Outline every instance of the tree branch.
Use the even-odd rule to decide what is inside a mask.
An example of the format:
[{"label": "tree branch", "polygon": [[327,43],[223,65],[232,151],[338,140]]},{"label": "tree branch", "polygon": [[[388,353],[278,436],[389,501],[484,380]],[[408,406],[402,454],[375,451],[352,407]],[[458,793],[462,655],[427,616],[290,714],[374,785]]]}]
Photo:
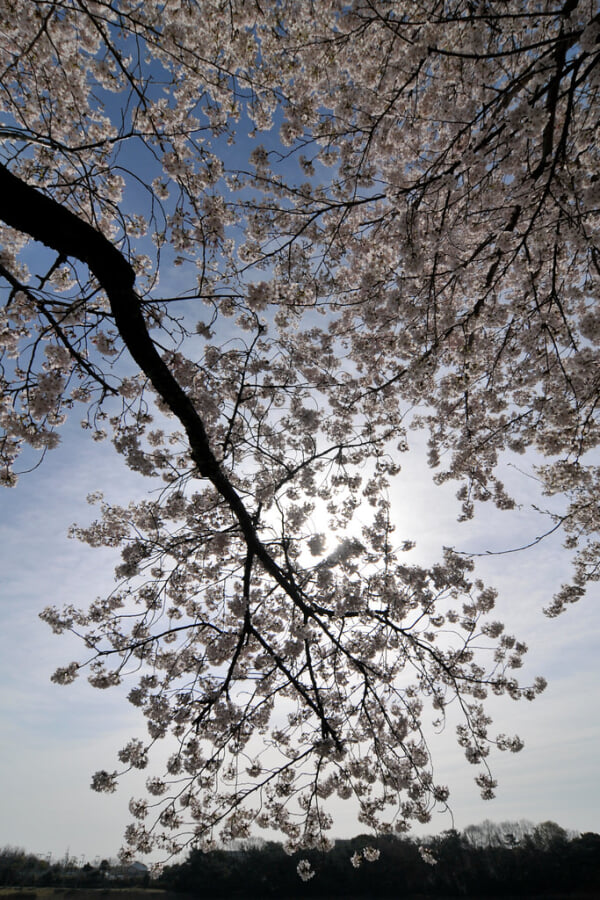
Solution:
[{"label": "tree branch", "polygon": [[312,617],[312,613],[294,582],[281,569],[260,540],[253,520],[239,495],[219,464],[210,446],[203,422],[193,404],[159,354],[150,336],[142,313],[140,300],[135,291],[135,271],[123,255],[103,234],[55,200],[27,184],[0,163],[0,218],[8,225],[61,254],[86,264],[107,295],[116,326],[133,359],[148,378],[159,396],[182,424],[187,434],[192,458],[201,476],[208,479],[227,503],[238,522],[248,547],[295,604],[305,613]]}]

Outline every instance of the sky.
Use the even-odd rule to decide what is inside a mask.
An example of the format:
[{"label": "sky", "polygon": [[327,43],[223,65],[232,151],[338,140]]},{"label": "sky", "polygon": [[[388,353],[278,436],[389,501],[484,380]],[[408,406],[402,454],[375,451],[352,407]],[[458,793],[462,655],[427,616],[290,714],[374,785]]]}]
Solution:
[{"label": "sky", "polygon": [[[126,689],[94,690],[82,678],[66,688],[49,682],[54,669],[78,657],[80,647],[70,635],[55,636],[37,615],[47,605],[85,605],[113,586],[113,552],[93,549],[66,537],[70,524],[90,521],[94,513],[84,499],[91,491],[103,489],[108,500],[121,501],[143,496],[151,484],[127,470],[109,443],[95,444],[74,422],[66,426],[61,447],[47,455],[42,465],[0,495],[0,569],[2,573],[0,658],[0,846],[17,846],[38,854],[92,860],[116,855],[129,817],[127,807],[130,796],[139,795],[148,771],[126,779],[115,795],[95,794],[88,786],[96,769],[116,767],[116,753],[129,737],[145,734],[140,712],[125,701]],[[496,697],[490,707],[497,732],[518,733],[526,743],[520,754],[495,754],[491,767],[499,782],[496,800],[483,802],[473,781],[476,770],[468,765],[454,741],[453,728],[431,739],[437,781],[450,787],[453,816],[438,814],[416,833],[432,834],[454,826],[460,829],[488,818],[496,821],[551,820],[576,831],[600,831],[600,782],[596,765],[600,748],[598,648],[600,633],[597,586],[592,586],[586,597],[556,620],[546,619],[541,610],[568,572],[568,561],[556,536],[525,552],[480,558],[476,571],[499,590],[497,616],[531,648],[519,676],[527,683],[540,673],[548,679],[548,690],[532,703]],[[544,530],[544,522],[527,505],[536,501],[534,483],[511,468],[506,473],[527,502],[515,514],[486,510],[472,523],[458,525],[452,487],[433,487],[418,443],[407,455],[392,497],[398,540],[417,539],[409,562],[440,555],[442,544],[479,552],[522,545]],[[340,803],[333,834],[342,838],[360,832]]]},{"label": "sky", "polygon": [[[142,715],[124,699],[129,687],[101,691],[92,689],[83,678],[66,687],[50,683],[53,671],[79,657],[81,646],[69,635],[56,636],[37,616],[47,604],[85,606],[114,587],[115,553],[91,548],[66,537],[70,524],[90,522],[94,515],[84,498],[101,489],[109,502],[125,502],[145,495],[152,484],[127,470],[109,443],[95,443],[77,426],[77,414],[63,430],[63,443],[33,471],[23,475],[15,489],[2,489],[0,500],[0,846],[17,846],[38,854],[93,860],[116,856],[128,818],[129,797],[141,794],[148,771],[126,778],[116,794],[96,794],[88,787],[95,770],[115,768],[117,752],[132,736],[145,736]],[[592,585],[585,598],[557,619],[548,620],[541,611],[570,570],[558,534],[525,552],[479,557],[476,573],[499,591],[496,617],[531,648],[519,676],[525,684],[543,674],[549,687],[533,704],[494,697],[488,706],[495,718],[495,732],[518,733],[526,744],[520,754],[495,754],[490,763],[499,783],[496,800],[483,802],[473,781],[477,770],[466,762],[455,741],[452,728],[431,737],[430,745],[436,765],[436,782],[450,786],[452,815],[440,814],[416,833],[435,833],[451,827],[462,828],[482,821],[551,820],[575,831],[600,831],[600,781],[597,762],[600,752],[600,675],[597,662],[600,639],[599,585]],[[549,526],[530,506],[540,502],[534,482],[511,467],[504,473],[524,505],[513,513],[484,509],[472,523],[457,524],[458,507],[452,486],[433,487],[425,462],[422,435],[415,436],[391,495],[399,545],[406,539],[418,542],[406,562],[434,561],[444,545],[480,553],[526,545]],[[360,830],[340,803],[336,813],[333,836],[348,837]],[[173,284],[177,274],[171,273],[166,281]],[[129,162],[124,149],[120,161]]]}]

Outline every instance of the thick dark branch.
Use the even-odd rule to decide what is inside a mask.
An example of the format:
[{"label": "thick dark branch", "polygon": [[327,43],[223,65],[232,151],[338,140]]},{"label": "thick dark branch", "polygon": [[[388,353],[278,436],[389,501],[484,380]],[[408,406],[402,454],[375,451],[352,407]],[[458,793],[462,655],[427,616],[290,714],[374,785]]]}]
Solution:
[{"label": "thick dark branch", "polygon": [[268,572],[302,611],[311,616],[311,612],[293,581],[284,573],[259,539],[254,523],[241,498],[219,464],[211,449],[204,425],[195,407],[159,354],[149,334],[141,309],[140,300],[134,289],[135,272],[123,255],[103,234],[56,201],[27,184],[0,164],[0,217],[6,224],[40,242],[66,257],[74,258],[87,265],[107,295],[119,333],[134,360],[150,381],[157,393],[185,428],[193,460],[201,476],[207,478],[227,503],[238,522],[248,547]]}]

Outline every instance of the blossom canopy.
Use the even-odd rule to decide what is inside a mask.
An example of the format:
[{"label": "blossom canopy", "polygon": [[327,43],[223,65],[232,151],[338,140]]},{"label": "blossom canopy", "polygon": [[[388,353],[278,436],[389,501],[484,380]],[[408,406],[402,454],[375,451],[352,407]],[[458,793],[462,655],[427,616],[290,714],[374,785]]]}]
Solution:
[{"label": "blossom canopy", "polygon": [[[556,616],[598,579],[600,340],[600,148],[600,15],[593,0],[410,2],[406,0],[266,0],[0,0],[0,479],[14,486],[22,454],[51,450],[76,409],[94,440],[110,438],[126,465],[160,486],[143,501],[118,506],[96,492],[97,519],[72,533],[92,546],[118,548],[117,588],[84,609],[50,607],[41,614],[56,632],[71,631],[83,638],[83,656],[55,672],[54,681],[69,684],[85,669],[92,685],[104,689],[130,680],[129,700],[147,719],[148,738],[131,740],[119,753],[120,769],[95,773],[93,787],[113,792],[123,771],[148,767],[154,744],[166,737],[172,750],[163,773],[148,776],[146,797],[132,801],[127,841],[136,852],[246,836],[252,827],[277,828],[295,848],[327,847],[333,799],[353,800],[361,823],[378,831],[402,831],[448,802],[448,788],[435,782],[424,722],[430,712],[442,726],[450,702],[461,711],[457,734],[484,797],[494,796],[489,749],[519,751],[520,738],[492,734],[485,702],[491,693],[532,700],[545,686],[541,678],[523,686],[515,677],[527,647],[492,618],[496,594],[476,577],[473,561],[449,548],[429,566],[410,564],[411,540],[395,540],[389,491],[415,429],[426,429],[436,482],[456,481],[462,519],[472,517],[485,502],[509,511],[518,503],[500,479],[500,464],[511,453],[532,458],[543,493],[564,498],[547,531],[562,529],[573,556],[573,578],[558,589],[546,612]],[[297,868],[304,881],[314,874],[304,859]],[[352,864],[377,858],[369,847]]]}]

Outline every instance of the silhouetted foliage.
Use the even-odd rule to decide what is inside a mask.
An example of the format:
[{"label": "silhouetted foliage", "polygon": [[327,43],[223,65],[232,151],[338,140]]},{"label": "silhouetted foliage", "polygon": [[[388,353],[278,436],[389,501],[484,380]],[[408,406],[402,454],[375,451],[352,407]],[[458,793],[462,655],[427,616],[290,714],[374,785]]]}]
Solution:
[{"label": "silhouetted foliage", "polygon": [[[365,835],[338,841],[328,853],[313,851],[288,855],[280,842],[247,842],[234,849],[192,850],[184,862],[165,868],[152,886],[212,900],[227,898],[244,900],[299,897],[308,898],[402,898],[406,900],[440,897],[511,898],[533,896],[563,898],[577,892],[578,897],[597,898],[600,894],[600,834],[590,832],[574,836],[555,823],[504,822],[494,823],[487,821],[462,831],[450,830],[419,843],[417,839],[389,835],[376,838]],[[103,888],[131,888],[140,893],[140,881],[127,876],[124,868],[113,868],[105,859],[98,865],[77,866],[68,858],[52,863],[16,848],[0,849],[0,886],[30,887]],[[307,860],[315,874],[306,882],[298,877],[297,866],[301,859]],[[379,859],[368,863],[365,847],[379,851]],[[426,863],[422,853],[425,848],[436,863]],[[22,889],[18,900],[26,900]]]},{"label": "silhouetted foliage", "polygon": [[[404,898],[417,897],[472,897],[563,896],[576,890],[584,896],[597,897],[600,889],[600,835],[589,833],[574,838],[554,822],[545,822],[537,826],[516,822],[473,826],[460,833],[452,829],[424,842],[437,863],[430,865],[422,858],[417,840],[392,836],[364,837],[336,841],[332,850],[325,854],[316,852],[287,855],[280,844],[272,842],[233,851],[193,851],[184,863],[165,869],[160,884],[173,889],[207,897],[279,898],[297,896],[318,898],[345,897]],[[350,861],[361,853],[367,844],[380,852],[379,860],[370,864],[363,859],[357,868]],[[316,875],[307,882],[300,882],[295,871],[300,858],[308,860]]]},{"label": "silhouetted foliage", "polygon": [[[20,848],[5,847],[0,849],[0,887],[12,886],[19,887],[24,886],[66,888],[134,887],[138,889],[149,885],[149,875],[147,871],[139,871],[127,866],[111,866],[109,861],[103,859],[98,866],[87,862],[81,865],[67,854],[60,860],[52,861],[48,858],[41,858]],[[25,896],[21,890],[19,897],[25,900]],[[2,900],[6,900],[6,894],[2,894]]]}]

